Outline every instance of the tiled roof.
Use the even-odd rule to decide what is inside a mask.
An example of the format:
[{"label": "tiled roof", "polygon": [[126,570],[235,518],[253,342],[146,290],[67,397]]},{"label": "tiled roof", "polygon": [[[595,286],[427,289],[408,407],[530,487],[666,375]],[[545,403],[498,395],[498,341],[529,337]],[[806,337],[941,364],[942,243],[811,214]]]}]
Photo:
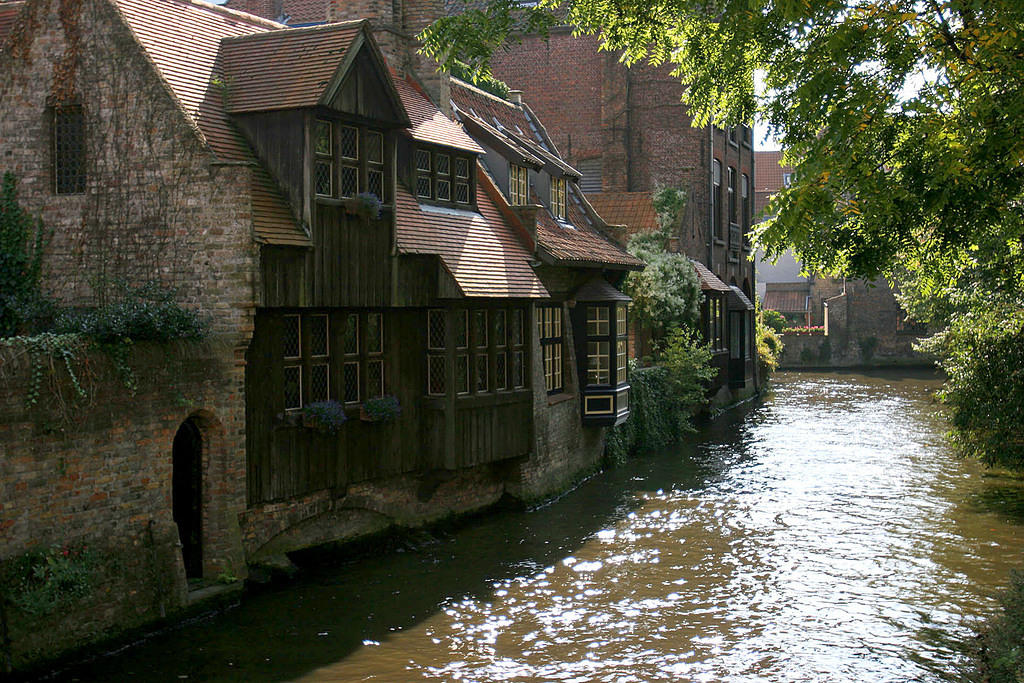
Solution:
[{"label": "tiled roof", "polygon": [[2,44],[10,30],[18,13],[24,5],[24,2],[0,2],[0,51],[2,51]]},{"label": "tiled roof", "polygon": [[[581,195],[575,183],[570,181],[568,185],[568,227],[555,220],[547,209],[537,213],[537,239],[539,247],[557,261],[568,264],[643,268],[643,263],[609,240],[594,228],[591,219],[582,205]],[[506,144],[516,148],[522,154],[534,157],[558,166],[564,164],[540,125],[525,106],[521,107],[486,93],[466,83],[452,79],[451,91],[454,108],[468,121],[473,120],[504,137]],[[533,190],[533,203],[541,203]],[[501,132],[499,124],[510,136]],[[576,172],[566,165],[569,171]]]},{"label": "tiled roof", "polygon": [[312,243],[308,235],[296,222],[279,189],[262,165],[254,167],[251,183],[253,228],[257,241],[280,246],[312,247]]},{"label": "tiled roof", "polygon": [[627,226],[629,235],[640,232],[654,231],[659,229],[657,214],[654,208],[651,192],[602,192],[588,194],[587,198],[597,212],[609,225],[622,225]]},{"label": "tiled roof", "polygon": [[755,192],[775,193],[783,187],[783,174],[792,172],[792,167],[786,166],[780,166],[782,151],[755,151],[755,177],[754,188]]},{"label": "tiled roof", "polygon": [[462,126],[446,117],[411,80],[395,77],[394,84],[412,124],[409,133],[412,138],[424,142],[442,145],[482,154],[484,150],[466,133]]},{"label": "tiled roof", "polygon": [[569,264],[600,266],[607,266],[611,265],[638,269],[643,267],[644,263],[595,231],[579,227],[566,228],[559,224],[545,211],[539,211],[537,215],[537,244],[557,261]]},{"label": "tiled roof", "polygon": [[420,205],[404,187],[399,186],[396,201],[397,248],[400,254],[437,254],[466,297],[545,298],[549,295],[529,264],[531,255],[515,236],[513,229],[505,220],[482,185],[491,181],[485,174],[478,173],[477,203],[479,212]]},{"label": "tiled roof", "polygon": [[228,120],[222,106],[220,89],[214,84],[215,76],[220,76],[218,58],[221,39],[282,28],[279,24],[197,0],[113,0],[121,11],[134,35],[167,83],[187,116],[196,124],[212,150],[220,157],[227,160],[247,160],[251,158],[246,143]]},{"label": "tiled roof", "polygon": [[317,105],[339,70],[350,48],[363,29],[363,22],[347,22],[292,30],[258,33],[223,40],[223,68],[225,73],[227,110],[232,113],[311,107]]},{"label": "tiled roof", "polygon": [[696,271],[701,284],[702,291],[713,291],[723,293],[731,293],[730,287],[726,284],[701,262],[691,258],[691,261]]},{"label": "tiled roof", "polygon": [[754,306],[742,290],[738,286],[732,285],[730,286],[729,303],[731,304],[730,308],[733,310],[754,310]]},{"label": "tiled roof", "polygon": [[770,290],[765,293],[763,304],[764,308],[781,312],[806,312],[808,309],[809,291],[772,291]]},{"label": "tiled roof", "polygon": [[[213,83],[220,74],[219,54],[221,39],[281,29],[281,25],[198,0],[113,0],[136,38],[154,64],[187,117],[194,123],[213,152],[222,159],[236,161],[255,161],[251,150],[224,113],[221,92]],[[309,243],[305,232],[296,224],[287,203],[264,169],[256,167],[252,179],[253,225],[256,239],[270,243],[304,246]]]}]

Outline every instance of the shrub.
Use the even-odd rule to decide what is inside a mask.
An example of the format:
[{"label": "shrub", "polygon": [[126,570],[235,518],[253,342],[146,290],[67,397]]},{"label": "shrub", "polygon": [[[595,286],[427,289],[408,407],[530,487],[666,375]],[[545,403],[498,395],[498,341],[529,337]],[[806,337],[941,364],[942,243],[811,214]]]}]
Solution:
[{"label": "shrub", "polygon": [[150,282],[138,287],[132,287],[122,283],[115,284],[118,300],[93,308],[67,310],[60,314],[55,323],[55,331],[62,334],[75,333],[88,337],[102,344],[116,343],[126,340],[164,342],[179,339],[202,339],[208,332],[208,322],[197,313],[181,306],[174,300],[175,290],[161,287],[158,283]]},{"label": "shrub", "polygon": [[47,306],[40,293],[40,284],[42,269],[42,257],[50,236],[39,220],[32,217],[17,202],[17,184],[14,174],[4,173],[0,186],[0,337],[12,336],[26,330],[36,318],[43,317],[48,313]]},{"label": "shrub", "polygon": [[621,463],[634,453],[670,445],[692,430],[692,415],[707,402],[704,392],[705,384],[714,378],[716,370],[710,365],[711,353],[707,346],[701,343],[695,334],[689,331],[673,330],[662,346],[659,366],[632,369],[630,377],[630,415],[626,422],[607,431],[605,458],[611,463]]},{"label": "shrub", "polygon": [[766,326],[772,330],[778,333],[782,332],[785,328],[789,326],[785,317],[782,313],[771,309],[765,309],[761,308],[761,312],[763,317],[763,321]]},{"label": "shrub", "polygon": [[965,314],[955,317],[948,328],[918,345],[919,350],[936,353],[948,379],[938,397],[949,406],[952,426],[951,439],[961,453],[979,458],[989,466],[999,466],[1018,471],[1024,471],[1024,349],[1024,309],[997,306],[987,311]]},{"label": "shrub", "polygon": [[33,551],[22,555],[7,563],[3,576],[3,586],[11,603],[27,614],[36,616],[48,614],[88,594],[91,587],[92,570],[95,558],[85,545],[65,545],[53,547],[45,551]]},{"label": "shrub", "polygon": [[975,663],[978,669],[976,678],[991,683],[1017,683],[1024,679],[1024,573],[1016,571],[1011,574],[1009,587],[1000,598],[1002,611],[987,622],[982,629],[975,654]]},{"label": "shrub", "polygon": [[763,309],[758,301],[755,323],[756,344],[760,374],[763,380],[767,380],[768,376],[778,368],[779,359],[783,350],[784,344],[779,334],[779,328],[767,321],[772,317],[767,314],[774,314],[775,322],[784,324],[784,318],[775,311]]}]

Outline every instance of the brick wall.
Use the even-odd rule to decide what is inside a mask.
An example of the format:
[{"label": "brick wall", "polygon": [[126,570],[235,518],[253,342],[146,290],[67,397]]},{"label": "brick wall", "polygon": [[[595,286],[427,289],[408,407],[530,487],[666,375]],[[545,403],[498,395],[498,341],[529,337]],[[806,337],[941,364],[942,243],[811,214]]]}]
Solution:
[{"label": "brick wall", "polygon": [[[44,261],[46,293],[67,304],[93,304],[112,291],[102,283],[121,278],[133,284],[155,281],[177,289],[180,303],[210,314],[216,332],[246,339],[251,332],[256,248],[252,238],[247,167],[216,164],[179,110],[126,27],[116,20],[113,7],[101,0],[83,0],[78,25],[66,32],[58,15],[58,1],[37,3],[31,29],[16,37],[17,48],[0,56],[0,112],[0,171],[12,171],[18,178],[21,203],[54,233]],[[57,195],[52,191],[50,113],[48,105],[57,100],[80,103],[85,117],[87,182],[85,193]]]},{"label": "brick wall", "polygon": [[128,392],[111,360],[100,352],[81,352],[72,365],[89,398],[77,401],[62,362],[48,363],[37,407],[25,407],[33,364],[27,354],[7,348],[0,360],[0,564],[28,551],[72,544],[86,544],[98,559],[89,597],[37,620],[8,607],[14,664],[23,666],[38,656],[50,656],[108,634],[160,618],[185,604],[185,577],[172,510],[172,442],[181,423],[191,416],[199,422],[203,438],[203,553],[205,574],[213,578],[222,573],[246,575],[236,520],[244,505],[242,417],[232,410],[232,398],[241,394],[242,375],[219,341],[200,344],[137,345],[127,361],[138,383],[136,393]]},{"label": "brick wall", "polygon": [[[193,416],[203,433],[203,575],[245,574],[237,520],[245,505],[243,354],[251,336],[258,255],[252,236],[248,166],[217,162],[195,133],[112,6],[102,0],[83,0],[79,3],[42,0],[30,6],[34,12],[0,59],[0,170],[16,173],[21,204],[54,234],[44,257],[44,287],[49,297],[69,306],[93,305],[116,295],[115,279],[134,285],[155,282],[176,291],[176,301],[209,317],[216,341],[202,347],[184,347],[180,359],[138,350],[139,392],[132,397],[109,371],[97,385],[91,404],[73,409],[81,419],[66,427],[51,414],[55,406],[24,412],[25,363],[5,357],[1,374],[9,383],[0,394],[0,559],[11,558],[30,548],[71,541],[91,542],[109,561],[100,572],[105,598],[92,604],[89,619],[73,615],[57,629],[36,625],[34,638],[54,638],[50,654],[112,629],[149,621],[183,601],[183,577],[170,499],[171,445],[181,421]],[[57,195],[52,191],[50,107],[53,103],[80,104],[85,118],[86,187],[82,194]],[[29,656],[36,646],[20,632],[14,643],[19,656]]]},{"label": "brick wall", "polygon": [[753,152],[750,146],[730,143],[727,131],[692,127],[687,108],[681,101],[682,87],[669,68],[638,64],[628,69],[619,62],[617,54],[599,52],[593,36],[573,37],[568,29],[556,29],[547,41],[537,36],[525,36],[522,43],[495,54],[493,68],[496,76],[524,93],[524,98],[541,120],[560,152],[573,164],[601,157],[603,191],[652,191],[665,186],[683,187],[691,195],[679,232],[681,250],[709,266],[721,280],[741,286],[747,281],[751,294],[755,285],[753,266],[744,253],[738,262],[729,262],[725,243],[709,243],[711,157],[719,159],[723,169],[723,203],[727,203],[726,178],[730,165],[737,170],[737,198],[742,174],[748,174],[751,194],[755,188]]}]

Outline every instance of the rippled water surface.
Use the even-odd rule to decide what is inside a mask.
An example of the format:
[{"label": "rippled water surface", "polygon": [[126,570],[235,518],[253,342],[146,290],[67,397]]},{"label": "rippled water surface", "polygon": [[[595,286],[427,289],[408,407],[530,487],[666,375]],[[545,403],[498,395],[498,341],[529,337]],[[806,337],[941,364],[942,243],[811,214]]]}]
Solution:
[{"label": "rippled water surface", "polygon": [[1021,559],[1024,489],[1018,480],[992,476],[951,454],[942,440],[943,423],[931,396],[940,383],[929,375],[780,374],[770,397],[701,431],[692,444],[643,458],[599,476],[542,510],[481,518],[458,530],[405,540],[380,556],[316,567],[301,583],[250,598],[241,607],[66,674],[84,680],[126,680],[481,681],[956,681],[972,620],[994,611],[993,594]]}]

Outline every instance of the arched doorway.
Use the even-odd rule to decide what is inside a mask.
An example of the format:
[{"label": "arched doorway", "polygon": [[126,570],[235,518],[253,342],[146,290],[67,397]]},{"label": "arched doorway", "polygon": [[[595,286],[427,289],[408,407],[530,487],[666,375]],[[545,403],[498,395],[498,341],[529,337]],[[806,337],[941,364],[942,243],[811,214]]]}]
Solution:
[{"label": "arched doorway", "polygon": [[182,547],[182,557],[187,578],[202,578],[202,435],[194,417],[190,417],[183,422],[174,437],[172,459],[172,495],[173,517],[177,526]]}]

